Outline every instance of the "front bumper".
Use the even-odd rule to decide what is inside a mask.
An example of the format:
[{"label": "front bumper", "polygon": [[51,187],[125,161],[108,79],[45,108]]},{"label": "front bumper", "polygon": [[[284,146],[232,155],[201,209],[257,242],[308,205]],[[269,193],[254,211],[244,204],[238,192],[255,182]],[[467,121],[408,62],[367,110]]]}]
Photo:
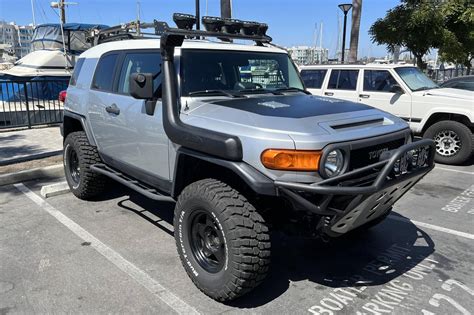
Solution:
[{"label": "front bumper", "polygon": [[404,145],[381,156],[380,161],[371,165],[316,183],[310,184],[276,181],[275,185],[279,194],[285,196],[304,209],[324,217],[317,229],[331,236],[337,236],[348,232],[387,213],[396,201],[400,198],[415,184],[434,167],[435,147],[433,141],[427,139]]}]

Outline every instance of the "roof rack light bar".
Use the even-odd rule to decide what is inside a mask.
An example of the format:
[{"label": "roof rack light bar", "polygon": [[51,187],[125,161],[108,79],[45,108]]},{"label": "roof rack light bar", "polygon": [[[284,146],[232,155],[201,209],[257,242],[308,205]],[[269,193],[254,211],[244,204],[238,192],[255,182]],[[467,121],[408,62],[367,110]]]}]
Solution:
[{"label": "roof rack light bar", "polygon": [[143,38],[148,38],[140,35],[139,29],[154,28],[154,34],[145,34],[166,37],[172,36],[174,40],[178,40],[179,44],[173,46],[179,46],[185,38],[213,37],[218,38],[224,41],[230,41],[233,39],[250,40],[254,41],[259,45],[272,42],[272,38],[265,33],[268,29],[268,24],[251,21],[246,21],[216,17],[204,16],[202,20],[205,30],[194,30],[193,28],[197,21],[194,15],[179,13],[174,13],[173,19],[177,26],[177,28],[170,27],[166,22],[155,20],[151,23],[142,23],[132,22],[107,28],[91,33],[90,41],[95,45],[106,42],[128,39]]},{"label": "roof rack light bar", "polygon": [[[154,20],[155,30],[155,34],[159,36],[164,36],[168,37],[172,35],[175,41],[180,36],[182,37],[181,42],[186,37],[190,38],[197,37],[215,37],[221,39],[228,40],[237,39],[254,41],[260,45],[264,43],[271,43],[272,38],[265,34],[268,28],[268,24],[249,21],[244,21],[233,19],[224,19],[217,17],[212,17],[206,16],[201,19],[206,30],[195,30],[188,28],[181,27],[175,28],[170,27],[166,22]],[[187,19],[192,20],[193,16],[191,15],[186,15]]]},{"label": "roof rack light bar", "polygon": [[174,13],[173,16],[173,21],[175,22],[179,29],[183,29],[192,30],[194,25],[195,23],[196,25],[196,18],[194,15],[179,13]]}]

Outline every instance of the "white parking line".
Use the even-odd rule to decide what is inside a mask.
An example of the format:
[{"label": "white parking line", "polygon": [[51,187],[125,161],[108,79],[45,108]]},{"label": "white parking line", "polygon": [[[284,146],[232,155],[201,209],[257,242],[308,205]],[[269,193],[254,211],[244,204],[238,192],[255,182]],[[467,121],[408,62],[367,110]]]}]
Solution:
[{"label": "white parking line", "polygon": [[412,220],[392,215],[389,215],[388,218],[398,221],[403,222],[410,222],[418,226],[438,231],[443,232],[454,235],[470,239],[474,239],[474,234],[471,234],[459,231],[430,224]]},{"label": "white parking line", "polygon": [[148,290],[160,300],[169,306],[179,314],[199,314],[196,310],[164,287],[158,282],[132,263],[127,260],[114,250],[103,243],[76,223],[21,183],[13,185],[35,203],[65,226],[80,238],[87,242],[90,242],[90,246],[112,263]]},{"label": "white parking line", "polygon": [[435,169],[437,169],[447,171],[459,173],[470,175],[474,175],[474,172],[463,171],[447,168],[440,167],[436,166]]}]

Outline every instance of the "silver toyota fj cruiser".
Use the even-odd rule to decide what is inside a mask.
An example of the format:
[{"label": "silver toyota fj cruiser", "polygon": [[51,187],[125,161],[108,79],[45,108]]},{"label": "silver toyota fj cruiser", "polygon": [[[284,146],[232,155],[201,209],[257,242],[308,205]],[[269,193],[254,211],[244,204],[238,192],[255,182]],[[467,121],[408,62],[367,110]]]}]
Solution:
[{"label": "silver toyota fj cruiser", "polygon": [[[309,233],[327,238],[339,236],[357,228],[367,228],[379,222],[389,214],[394,203],[433,168],[434,146],[431,140],[411,141],[410,129],[402,119],[363,104],[309,95],[286,51],[272,44],[265,24],[237,20],[203,17],[204,30],[193,30],[196,19],[190,15],[174,14],[178,28],[169,27],[165,22],[153,21],[154,38],[137,39],[124,27],[105,29],[94,37],[95,45],[79,57],[67,92],[63,125],[65,174],[72,192],[81,199],[90,199],[102,192],[108,177],[154,200],[175,202],[174,231],[178,252],[185,270],[199,289],[218,301],[230,301],[248,292],[261,283],[268,271],[270,260],[270,236],[268,227],[276,216],[284,216]],[[250,40],[256,45],[246,45],[232,41]],[[208,41],[216,37],[221,41]]]}]

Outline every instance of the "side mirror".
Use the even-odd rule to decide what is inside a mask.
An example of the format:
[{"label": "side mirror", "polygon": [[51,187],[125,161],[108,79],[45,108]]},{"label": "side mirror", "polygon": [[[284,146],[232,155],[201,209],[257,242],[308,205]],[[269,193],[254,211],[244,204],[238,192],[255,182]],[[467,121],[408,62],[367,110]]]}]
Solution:
[{"label": "side mirror", "polygon": [[400,85],[398,84],[392,84],[390,88],[390,92],[398,94],[404,94],[404,92]]},{"label": "side mirror", "polygon": [[129,78],[129,91],[131,96],[137,99],[151,100],[154,96],[153,79],[153,73],[132,73]]}]

